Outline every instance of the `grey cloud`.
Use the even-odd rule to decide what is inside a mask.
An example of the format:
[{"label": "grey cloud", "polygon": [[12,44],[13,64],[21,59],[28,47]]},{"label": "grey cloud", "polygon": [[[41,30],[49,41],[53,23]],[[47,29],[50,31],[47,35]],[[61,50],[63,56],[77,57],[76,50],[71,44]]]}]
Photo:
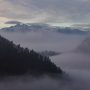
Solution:
[{"label": "grey cloud", "polygon": [[[90,19],[89,21],[90,13],[90,1],[88,0],[8,0],[6,1],[10,4],[7,4],[8,9],[4,7],[6,12],[4,12],[0,10],[1,13],[0,16],[4,16],[4,17],[17,19],[32,20],[44,22],[55,22],[60,23],[64,22],[69,23],[67,22],[72,23],[87,23],[85,22],[89,23]],[[4,0],[3,2],[5,2]]]},{"label": "grey cloud", "polygon": [[16,21],[9,21],[5,22],[5,24],[20,24],[22,22]]}]

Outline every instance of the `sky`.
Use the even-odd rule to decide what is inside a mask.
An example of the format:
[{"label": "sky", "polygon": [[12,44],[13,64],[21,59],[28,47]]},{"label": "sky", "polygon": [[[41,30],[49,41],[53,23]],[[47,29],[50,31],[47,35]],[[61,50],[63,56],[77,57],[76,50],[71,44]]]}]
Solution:
[{"label": "sky", "polygon": [[66,26],[74,24],[90,24],[90,0],[0,0],[0,27],[1,27],[5,26],[5,22],[14,20],[15,21],[27,22],[34,23],[48,23],[50,24],[59,26],[60,25],[64,25],[62,26],[66,25]]}]

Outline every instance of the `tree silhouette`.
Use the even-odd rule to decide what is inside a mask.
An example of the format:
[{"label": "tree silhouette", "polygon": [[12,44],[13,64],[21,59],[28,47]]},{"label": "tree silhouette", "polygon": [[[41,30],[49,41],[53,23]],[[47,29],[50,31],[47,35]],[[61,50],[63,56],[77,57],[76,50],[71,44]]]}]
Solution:
[{"label": "tree silhouette", "polygon": [[19,74],[23,74],[27,73],[31,74],[38,73],[38,74],[45,73],[62,73],[62,70],[53,63],[51,61],[49,58],[50,57],[43,56],[37,53],[33,50],[30,51],[28,48],[24,48],[19,45],[15,45],[13,42],[6,39],[1,36],[0,37],[0,74],[13,74],[11,75],[16,74],[16,75]]}]

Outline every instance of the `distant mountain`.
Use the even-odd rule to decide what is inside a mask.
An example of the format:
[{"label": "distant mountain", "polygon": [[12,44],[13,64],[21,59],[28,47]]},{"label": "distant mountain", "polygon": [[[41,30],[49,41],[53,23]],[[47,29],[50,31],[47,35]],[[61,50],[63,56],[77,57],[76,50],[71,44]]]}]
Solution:
[{"label": "distant mountain", "polygon": [[81,43],[77,49],[78,52],[89,53],[90,53],[90,37],[87,38]]},{"label": "distant mountain", "polygon": [[24,24],[17,24],[14,26],[3,28],[1,29],[2,31],[11,32],[23,31],[27,31],[31,29],[30,28],[28,25]]},{"label": "distant mountain", "polygon": [[53,29],[48,25],[46,24],[26,24],[20,23],[18,24],[17,24],[14,26],[4,28],[0,29],[3,31],[10,32],[22,32],[33,31],[37,31],[42,30],[40,31]]},{"label": "distant mountain", "polygon": [[51,73],[60,73],[61,75],[62,71],[62,70],[53,63],[51,61],[48,57],[44,56],[41,55],[32,50],[30,51],[29,49],[21,47],[20,45],[15,45],[13,42],[6,39],[1,36],[0,37],[0,75],[4,74],[5,75],[9,74],[10,75],[26,74],[28,73],[29,74],[41,74],[46,73],[44,74]]},{"label": "distant mountain", "polygon": [[56,28],[59,33],[70,34],[87,34],[89,32],[87,31],[83,31],[79,29],[69,28],[71,27],[66,27],[64,28]]},{"label": "distant mountain", "polygon": [[[59,27],[51,26],[47,24],[34,23],[30,23],[29,25],[29,23],[25,24],[17,22],[19,24],[17,24],[14,26],[3,28],[2,27],[1,31],[12,32],[22,32],[35,31],[51,31],[59,33],[68,34],[82,34],[80,35],[84,34],[88,34],[90,32],[88,31],[83,31],[79,29],[76,29],[68,27],[63,28]],[[12,22],[15,23],[16,23],[16,22]]]},{"label": "distant mountain", "polygon": [[50,28],[50,25],[42,23],[28,23],[26,24],[37,29],[46,28]]}]

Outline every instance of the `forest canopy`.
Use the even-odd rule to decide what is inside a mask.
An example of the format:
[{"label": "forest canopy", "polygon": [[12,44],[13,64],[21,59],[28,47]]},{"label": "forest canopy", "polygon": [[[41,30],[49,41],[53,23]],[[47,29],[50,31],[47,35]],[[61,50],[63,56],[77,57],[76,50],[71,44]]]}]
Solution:
[{"label": "forest canopy", "polygon": [[52,62],[51,61],[49,58],[49,57],[44,56],[37,53],[33,50],[29,50],[28,48],[24,48],[19,45],[15,45],[13,42],[6,39],[1,36],[0,37],[0,74],[5,74],[5,75],[9,74],[10,75],[25,74],[27,73],[32,74],[39,73],[37,74],[50,73],[62,73],[62,70],[58,67]]}]

